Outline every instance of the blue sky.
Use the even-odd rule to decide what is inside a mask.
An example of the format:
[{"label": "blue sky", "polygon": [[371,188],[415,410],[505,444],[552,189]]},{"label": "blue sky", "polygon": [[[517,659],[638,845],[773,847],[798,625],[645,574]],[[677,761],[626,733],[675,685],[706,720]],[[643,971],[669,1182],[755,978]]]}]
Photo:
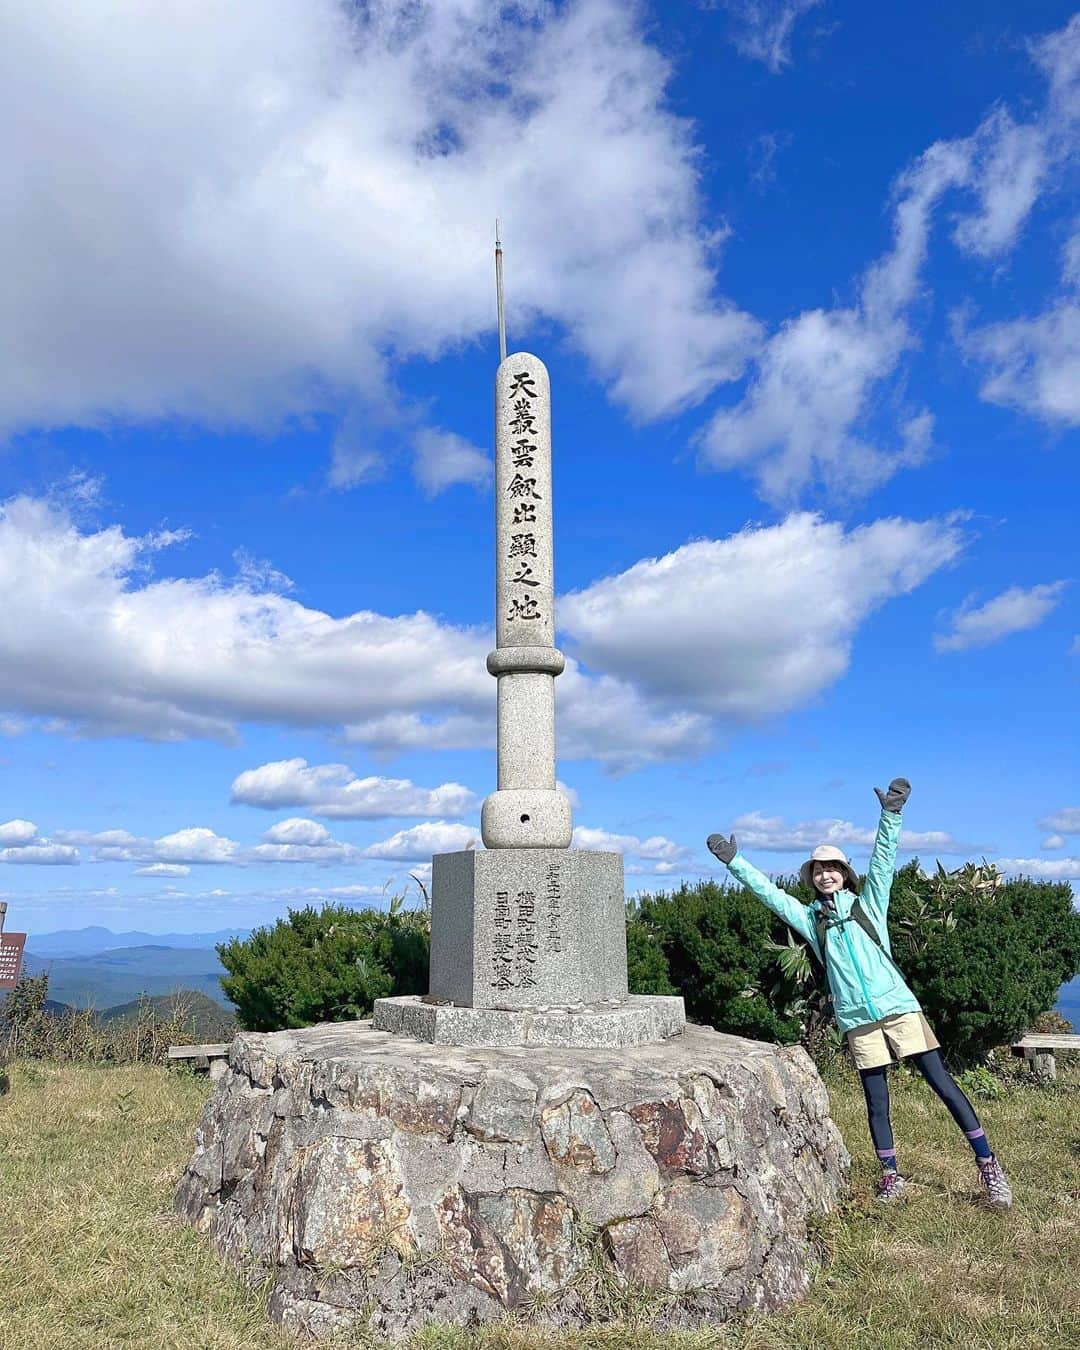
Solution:
[{"label": "blue sky", "polygon": [[577,846],[621,848],[631,892],[717,874],[703,838],[733,828],[747,854],[771,871],[790,871],[826,837],[864,865],[877,811],[872,787],[902,773],[914,783],[903,845],[927,864],[987,856],[1011,873],[1080,880],[1076,705],[1080,670],[1076,532],[1080,406],[1080,17],[1058,4],[867,5],[830,0],[517,4],[240,0],[231,6],[6,0],[2,73],[21,110],[0,132],[14,187],[2,233],[10,299],[2,324],[0,486],[0,882],[12,927],[38,933],[93,923],[161,932],[251,925],[324,898],[376,904],[441,852],[478,838],[479,802],[494,786],[494,685],[482,662],[493,641],[492,383],[497,358],[491,253],[493,218],[502,220],[511,347],[536,352],[552,373],[558,636],[569,666],[557,684],[560,778],[574,799]]}]

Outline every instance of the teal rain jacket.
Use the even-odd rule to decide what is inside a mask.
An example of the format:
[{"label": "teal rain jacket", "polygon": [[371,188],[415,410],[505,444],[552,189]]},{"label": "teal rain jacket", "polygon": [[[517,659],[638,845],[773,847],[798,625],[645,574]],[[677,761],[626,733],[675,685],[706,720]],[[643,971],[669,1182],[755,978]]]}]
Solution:
[{"label": "teal rain jacket", "polygon": [[[888,903],[901,824],[900,814],[882,810],[866,881],[859,899],[863,909],[880,936],[884,951],[878,947],[850,914],[856,897],[844,889],[833,897],[841,923],[828,929],[825,936],[828,953],[826,966],[838,1026],[842,1033],[899,1013],[921,1011],[921,1006],[892,959],[887,923]],[[819,907],[817,898],[807,905],[777,887],[738,852],[728,865],[730,872],[805,940],[824,963],[818,943],[813,912]]]}]

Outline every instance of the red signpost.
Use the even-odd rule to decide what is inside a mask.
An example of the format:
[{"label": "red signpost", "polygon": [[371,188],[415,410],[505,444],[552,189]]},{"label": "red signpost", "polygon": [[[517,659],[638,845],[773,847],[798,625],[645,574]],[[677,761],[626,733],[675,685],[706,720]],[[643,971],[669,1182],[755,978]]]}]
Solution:
[{"label": "red signpost", "polygon": [[22,933],[3,933],[3,926],[7,908],[6,902],[0,902],[0,989],[14,987],[18,980],[26,934]]}]

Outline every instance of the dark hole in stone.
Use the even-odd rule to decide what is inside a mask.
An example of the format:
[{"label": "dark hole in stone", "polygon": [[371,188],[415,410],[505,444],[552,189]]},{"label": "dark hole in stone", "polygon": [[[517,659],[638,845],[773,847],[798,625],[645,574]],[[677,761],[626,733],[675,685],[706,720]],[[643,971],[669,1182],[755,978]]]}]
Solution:
[{"label": "dark hole in stone", "polygon": [[528,823],[530,820],[530,816],[527,814],[522,814],[520,818],[521,823]]}]

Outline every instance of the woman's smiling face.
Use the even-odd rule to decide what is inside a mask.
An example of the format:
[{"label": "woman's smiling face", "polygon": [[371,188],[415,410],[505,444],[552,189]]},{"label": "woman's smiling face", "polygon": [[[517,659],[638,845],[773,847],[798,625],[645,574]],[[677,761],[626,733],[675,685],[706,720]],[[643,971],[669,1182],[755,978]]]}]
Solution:
[{"label": "woman's smiling face", "polygon": [[831,861],[814,862],[812,870],[812,879],[815,889],[826,895],[834,895],[843,888],[845,877],[842,866],[839,862]]}]

